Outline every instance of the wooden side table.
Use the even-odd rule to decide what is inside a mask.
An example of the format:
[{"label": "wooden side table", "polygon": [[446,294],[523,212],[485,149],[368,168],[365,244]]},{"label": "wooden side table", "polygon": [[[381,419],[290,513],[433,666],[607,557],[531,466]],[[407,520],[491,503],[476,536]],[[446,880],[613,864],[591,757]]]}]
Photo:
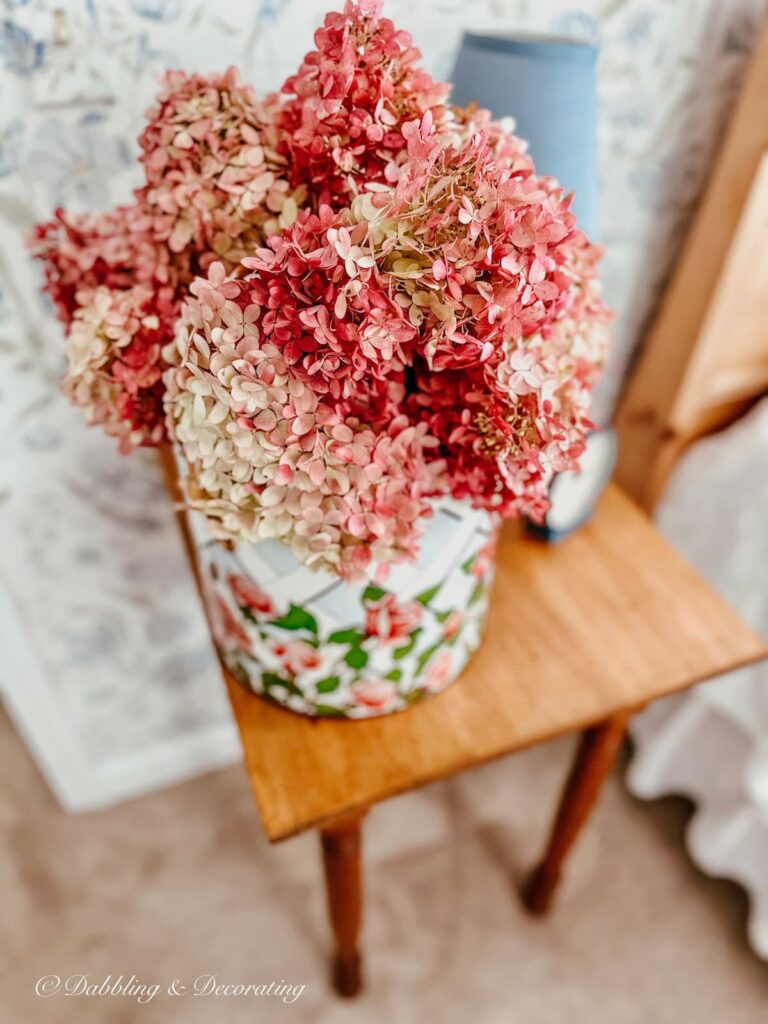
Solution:
[{"label": "wooden side table", "polygon": [[246,765],[268,838],[277,842],[314,826],[320,833],[330,917],[335,940],[334,979],[338,992],[349,997],[359,992],[362,977],[359,936],[362,914],[361,819],[373,804],[564,733],[586,729],[557,814],[546,852],[523,894],[527,907],[541,913],[548,907],[565,858],[587,816],[618,751],[631,713],[648,703],[712,676],[768,656],[768,648],[654,530],[645,516],[614,486],[606,492],[593,522],[557,547],[547,547],[510,525],[500,544],[497,575],[485,641],[460,679],[441,694],[398,714],[361,721],[315,720],[286,711],[252,695],[225,672],[230,698],[242,739]]}]

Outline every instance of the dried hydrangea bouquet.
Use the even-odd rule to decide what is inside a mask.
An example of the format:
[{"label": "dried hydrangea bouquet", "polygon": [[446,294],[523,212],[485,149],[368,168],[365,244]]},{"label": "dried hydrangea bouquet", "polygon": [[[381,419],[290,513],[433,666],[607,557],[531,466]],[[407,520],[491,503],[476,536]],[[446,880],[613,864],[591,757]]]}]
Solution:
[{"label": "dried hydrangea bouquet", "polygon": [[37,231],[34,245],[69,337],[64,392],[128,451],[137,446],[173,445],[200,548],[204,593],[219,652],[233,674],[256,691],[301,713],[361,717],[398,710],[452,682],[480,641],[498,522],[517,515],[542,516],[553,474],[575,467],[584,445],[592,386],[604,353],[607,315],[595,270],[600,253],[580,231],[558,182],[537,175],[521,141],[483,110],[450,107],[447,89],[421,69],[409,36],[382,16],[380,0],[358,0],[327,16],[311,52],[280,92],[260,101],[234,70],[211,76],[169,72],[140,140],[145,182],[130,205],[89,217],[60,211]]}]

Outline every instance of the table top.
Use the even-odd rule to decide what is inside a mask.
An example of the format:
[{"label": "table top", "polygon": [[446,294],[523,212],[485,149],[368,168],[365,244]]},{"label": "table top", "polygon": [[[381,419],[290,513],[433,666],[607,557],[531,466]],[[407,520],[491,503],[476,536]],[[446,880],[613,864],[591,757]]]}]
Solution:
[{"label": "table top", "polygon": [[315,720],[292,713],[256,697],[231,678],[226,681],[243,742],[247,767],[268,838],[277,841],[333,818],[558,735],[588,726],[618,711],[635,708],[717,674],[768,656],[768,648],[654,529],[644,514],[613,485],[606,492],[591,523],[555,547],[525,536],[520,527],[512,524],[503,534],[485,641],[459,679],[449,689],[398,714],[360,721]]}]

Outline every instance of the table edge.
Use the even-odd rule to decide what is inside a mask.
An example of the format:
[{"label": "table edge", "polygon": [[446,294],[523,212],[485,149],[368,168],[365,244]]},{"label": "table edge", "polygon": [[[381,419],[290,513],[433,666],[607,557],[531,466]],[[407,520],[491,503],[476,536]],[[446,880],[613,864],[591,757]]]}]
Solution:
[{"label": "table edge", "polygon": [[[748,667],[768,659],[768,643],[753,631],[758,648],[724,669],[716,669],[692,680],[688,679],[671,687],[664,695],[639,704],[619,704],[597,718],[589,716],[542,736],[535,736],[519,746],[493,751],[464,763],[460,761],[446,773],[424,778],[411,785],[393,785],[373,801],[355,800],[332,814],[315,816],[298,825],[273,826],[268,823],[254,778],[256,772],[250,765],[248,752],[240,722],[229,688],[236,687],[248,698],[259,701],[264,699],[248,692],[222,665],[222,670],[234,716],[238,726],[247,774],[267,838],[272,843],[281,842],[315,828],[322,827],[342,816],[359,812],[397,796],[530,748],[540,743],[589,728],[614,715],[628,712],[637,713],[657,700],[683,692],[719,676]],[[340,728],[354,728],[356,722],[333,723]],[[277,706],[276,711],[283,714],[296,714],[289,710]],[[441,695],[437,694],[431,700],[439,700]],[[458,679],[454,685],[461,685]]]}]

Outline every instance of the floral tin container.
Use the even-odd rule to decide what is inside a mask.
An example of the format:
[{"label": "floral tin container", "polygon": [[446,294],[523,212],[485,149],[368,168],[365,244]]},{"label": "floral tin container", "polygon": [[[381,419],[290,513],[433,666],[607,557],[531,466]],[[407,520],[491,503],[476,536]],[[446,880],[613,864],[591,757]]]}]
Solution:
[{"label": "floral tin container", "polygon": [[426,696],[442,691],[458,676],[481,641],[493,573],[496,530],[492,517],[455,501],[440,501],[423,538],[418,562],[392,568],[385,582],[348,583],[329,573],[313,571],[300,564],[285,545],[272,540],[229,548],[210,538],[201,516],[189,515],[197,547],[202,586],[218,654],[233,676],[253,692],[294,711],[313,716],[360,719],[403,710]]}]

